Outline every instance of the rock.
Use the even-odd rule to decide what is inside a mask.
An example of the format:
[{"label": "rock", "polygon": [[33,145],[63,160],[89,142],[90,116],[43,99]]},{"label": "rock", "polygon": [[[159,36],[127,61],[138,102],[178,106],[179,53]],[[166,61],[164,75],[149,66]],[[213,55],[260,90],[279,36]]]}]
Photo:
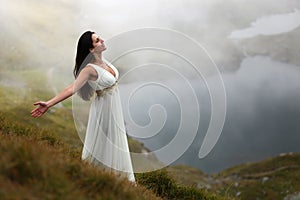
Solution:
[{"label": "rock", "polygon": [[269,180],[269,177],[263,177],[262,179],[262,183],[264,183]]},{"label": "rock", "polygon": [[298,193],[286,196],[284,199],[285,200],[300,200],[300,192],[298,192]]}]

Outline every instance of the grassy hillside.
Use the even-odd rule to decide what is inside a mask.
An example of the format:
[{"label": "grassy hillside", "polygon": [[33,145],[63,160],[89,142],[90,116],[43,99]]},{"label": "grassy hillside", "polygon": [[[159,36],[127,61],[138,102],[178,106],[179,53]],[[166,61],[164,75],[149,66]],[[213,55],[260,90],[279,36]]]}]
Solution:
[{"label": "grassy hillside", "polygon": [[90,165],[81,161],[77,151],[75,151],[63,142],[51,132],[9,121],[2,115],[0,117],[0,150],[1,154],[0,161],[0,199],[160,199],[151,191],[142,186],[136,186],[124,179],[121,179],[111,174],[96,169]]},{"label": "grassy hillside", "polygon": [[300,153],[289,153],[287,154],[282,154],[276,157],[270,158],[254,163],[248,163],[235,166],[216,174],[209,175],[204,173],[197,169],[186,166],[176,166],[168,167],[169,173],[173,176],[176,181],[182,185],[190,185],[205,189],[205,191],[212,191],[224,197],[234,197],[238,199],[247,200],[259,199],[264,200],[280,200],[278,199],[293,200],[300,199]]},{"label": "grassy hillside", "polygon": [[[163,170],[155,172],[142,174],[136,174],[137,182],[137,187],[125,179],[119,178],[115,175],[104,172],[80,160],[81,146],[72,145],[72,141],[66,139],[57,133],[65,131],[60,128],[42,128],[32,125],[32,118],[25,121],[20,120],[20,115],[14,115],[10,116],[9,113],[16,112],[22,109],[15,108],[12,112],[5,111],[0,113],[0,150],[1,156],[0,160],[1,164],[0,169],[0,199],[96,199],[201,199],[224,199],[198,189],[190,187],[180,186]],[[50,120],[49,124],[56,123]],[[62,107],[62,111],[55,112],[64,112]]]},{"label": "grassy hillside", "polygon": [[224,188],[229,194],[238,196],[242,199],[248,200],[257,199],[264,199],[268,200],[288,198],[290,196],[299,194],[300,190],[300,153],[290,153],[288,154],[284,154],[255,163],[245,164],[233,167],[213,176],[218,182],[214,186],[214,190],[220,190],[220,193],[225,193]]},{"label": "grassy hillside", "polygon": [[[70,107],[70,99],[65,103],[67,106],[52,108],[47,114],[40,118],[35,119],[30,116],[30,111],[33,107],[32,102],[42,99],[47,99],[53,95],[53,91],[48,86],[46,74],[40,69],[26,69],[12,70],[8,68],[1,68],[0,73],[1,80],[0,89],[0,160],[1,164],[0,169],[0,199],[152,199],[209,199],[215,200],[226,199],[221,197],[197,188],[180,185],[164,170],[157,171],[152,173],[136,174],[137,182],[136,186],[126,180],[100,170],[91,166],[87,163],[80,160],[81,156],[82,144],[77,134],[72,116],[72,111]],[[140,152],[144,149],[143,145],[138,142],[133,140],[129,140],[130,149],[136,152]]]}]

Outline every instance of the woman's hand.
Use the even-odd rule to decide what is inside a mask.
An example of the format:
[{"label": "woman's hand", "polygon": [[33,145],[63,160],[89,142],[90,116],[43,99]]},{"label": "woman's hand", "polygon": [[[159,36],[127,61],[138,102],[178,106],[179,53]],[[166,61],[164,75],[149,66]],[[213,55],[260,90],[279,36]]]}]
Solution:
[{"label": "woman's hand", "polygon": [[39,117],[46,113],[49,108],[66,99],[73,95],[76,92],[82,87],[86,84],[90,77],[95,73],[93,68],[91,67],[85,67],[79,74],[75,81],[75,82],[68,86],[62,91],[54,97],[46,102],[42,101],[39,101],[33,104],[36,106],[38,106],[38,107],[31,111],[31,116],[34,117]]},{"label": "woman's hand", "polygon": [[49,108],[49,107],[46,102],[40,101],[39,102],[35,102],[33,105],[37,106],[38,104],[38,107],[31,111],[31,116],[34,117],[39,117],[43,115]]}]

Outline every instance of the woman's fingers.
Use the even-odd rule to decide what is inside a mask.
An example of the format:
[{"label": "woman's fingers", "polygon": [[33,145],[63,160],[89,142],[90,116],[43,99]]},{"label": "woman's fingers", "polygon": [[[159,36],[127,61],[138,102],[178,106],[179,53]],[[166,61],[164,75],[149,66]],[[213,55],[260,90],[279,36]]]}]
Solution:
[{"label": "woman's fingers", "polygon": [[37,106],[37,105],[39,106],[31,111],[31,116],[34,117],[39,117],[43,115],[48,109],[46,103],[41,101],[37,101],[39,102],[35,102],[33,105]]},{"label": "woman's fingers", "polygon": [[33,117],[37,117],[41,115],[41,113],[38,109],[37,107],[36,110],[35,108],[32,112],[31,110],[31,114]]},{"label": "woman's fingers", "polygon": [[37,112],[39,108],[35,108],[35,109],[31,111],[31,114],[36,113],[37,113]]},{"label": "woman's fingers", "polygon": [[33,117],[38,117],[38,113],[36,112],[35,112],[30,115]]},{"label": "woman's fingers", "polygon": [[39,117],[43,115],[43,112],[37,111],[34,112],[30,115],[33,117]]}]

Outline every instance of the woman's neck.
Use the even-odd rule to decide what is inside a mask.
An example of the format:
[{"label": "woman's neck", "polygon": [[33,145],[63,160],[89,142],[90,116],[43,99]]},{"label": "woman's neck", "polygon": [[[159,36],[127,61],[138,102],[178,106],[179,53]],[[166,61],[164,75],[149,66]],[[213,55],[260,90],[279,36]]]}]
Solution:
[{"label": "woman's neck", "polygon": [[104,64],[104,62],[102,58],[102,54],[94,54],[94,56],[93,63],[101,65],[102,64]]}]

